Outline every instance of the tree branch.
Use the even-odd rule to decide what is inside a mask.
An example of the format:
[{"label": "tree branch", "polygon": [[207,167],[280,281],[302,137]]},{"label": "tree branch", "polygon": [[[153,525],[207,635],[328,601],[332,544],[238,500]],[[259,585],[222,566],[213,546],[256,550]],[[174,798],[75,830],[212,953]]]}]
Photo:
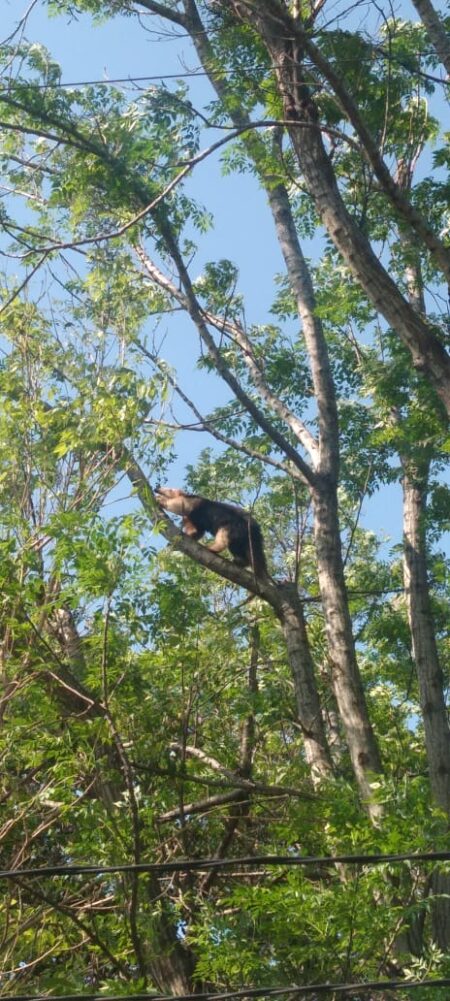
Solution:
[{"label": "tree branch", "polygon": [[450,251],[429,225],[424,216],[411,203],[400,186],[396,183],[380,153],[379,148],[368,129],[344,83],[328,61],[303,30],[297,26],[296,31],[304,46],[304,50],[310,57],[314,64],[328,81],[360,140],[368,161],[372,167],[382,189],[396,210],[422,240],[445,277],[450,282]]},{"label": "tree branch", "polygon": [[261,366],[256,359],[251,341],[241,325],[223,318],[215,316],[208,311],[205,311],[205,317],[209,323],[221,332],[230,335],[237,343],[241,349],[243,359],[250,373],[254,384],[258,391],[260,396],[268,405],[291,429],[300,443],[309,453],[313,459],[317,459],[318,453],[318,445],[316,440],[304,423],[270,390],[264,378]]},{"label": "tree branch", "polygon": [[154,14],[162,17],[186,29],[186,19],[183,14],[180,13],[171,8],[166,7],[165,5],[154,0],[135,0],[135,3]]},{"label": "tree branch", "polygon": [[181,818],[188,820],[190,815],[195,815],[199,813],[205,813],[219,806],[227,805],[232,802],[242,801],[243,797],[249,795],[239,790],[235,790],[230,792],[216,795],[192,803],[184,804],[182,808],[178,807],[163,814],[159,815],[156,819],[158,823],[166,823]]},{"label": "tree branch", "polygon": [[255,596],[262,595],[272,604],[276,593],[276,588],[269,578],[256,578],[254,574],[213,552],[206,546],[195,541],[185,534],[178,530],[168,516],[158,506],[147,478],[139,465],[128,450],[123,445],[123,463],[127,476],[135,489],[144,509],[153,523],[165,537],[174,547],[187,555],[201,565],[228,580],[252,592]]},{"label": "tree branch", "polygon": [[448,74],[450,77],[450,39],[445,26],[432,4],[429,0],[412,0],[415,7],[423,23],[427,33],[441,62],[445,67]]},{"label": "tree branch", "polygon": [[194,403],[184,392],[171,374],[167,367],[158,357],[150,351],[136,339],[135,344],[150,361],[163,373],[172,386],[174,391],[197,418],[199,425],[180,425],[157,421],[151,418],[147,419],[146,423],[161,424],[175,430],[191,430],[208,433],[219,441],[255,460],[280,470],[294,478],[300,478],[303,483],[303,478],[299,477],[298,471],[287,464],[279,461],[217,430],[212,419],[204,418]]},{"label": "tree branch", "polygon": [[214,362],[218,372],[259,426],[297,468],[304,482],[309,482],[313,477],[313,473],[309,466],[281,433],[272,424],[243,388],[226,363],[207,327],[210,316],[202,310],[195,295],[184,263],[171,235],[168,239],[168,249],[180,273],[186,291],[180,291],[176,286],[147,256],[141,247],[135,247],[136,253],[153,281],[184,307],[193,321]]},{"label": "tree branch", "polygon": [[236,774],[233,770],[229,769],[214,758],[207,754],[199,748],[188,745],[185,747],[178,742],[170,742],[169,749],[173,750],[180,754],[183,753],[187,756],[197,759],[204,765],[212,770],[225,776],[229,783],[239,789],[250,792],[254,791],[261,792],[267,795],[282,796],[293,796],[299,798],[305,796],[307,799],[316,800],[318,795],[309,791],[287,786],[270,785],[242,777]]}]

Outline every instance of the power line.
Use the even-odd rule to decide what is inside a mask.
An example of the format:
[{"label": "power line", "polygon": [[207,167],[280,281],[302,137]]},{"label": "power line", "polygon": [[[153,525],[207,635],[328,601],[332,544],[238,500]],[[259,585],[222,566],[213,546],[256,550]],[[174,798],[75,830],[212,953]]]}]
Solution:
[{"label": "power line", "polygon": [[[61,81],[48,81],[42,84],[32,80],[21,81],[36,89],[53,89],[76,88],[100,85],[107,86],[125,83],[129,84],[152,81],[202,77],[209,78],[209,74],[201,69],[189,71],[182,71],[178,73],[149,75],[106,79],[96,79],[84,81],[65,82]],[[429,74],[418,68],[412,68],[394,56],[390,55],[391,60],[410,72],[428,80],[449,87],[449,81],[443,78]],[[376,47],[384,55],[386,54],[381,47]],[[14,85],[17,81],[11,81],[8,86]]]},{"label": "power line", "polygon": [[40,83],[32,80],[20,81],[20,84],[25,84],[36,89],[45,89],[76,88],[88,86],[101,85],[107,86],[122,83],[126,83],[130,84],[155,80],[177,79],[193,77],[205,77],[209,74],[202,70],[195,70],[193,71],[183,71],[178,73],[166,74],[159,74],[142,76],[106,79],[97,79],[84,81],[66,82],[59,81]]},{"label": "power line", "polygon": [[[433,980],[404,982],[404,980],[368,981],[362,983],[316,984],[302,986],[294,985],[278,988],[252,988],[216,993],[197,993],[177,996],[177,1001],[232,1001],[230,999],[272,997],[280,997],[287,994],[294,994],[298,997],[331,993],[357,993],[405,990],[446,987],[450,987],[450,977]],[[127,995],[106,995],[102,992],[97,994],[86,994],[52,995],[50,1001],[174,1001],[173,995],[168,995],[149,993],[139,993]],[[10,999],[16,1001],[49,1001],[49,995],[31,994],[15,995],[2,995],[2,999]]]},{"label": "power line", "polygon": [[22,869],[0,870],[0,879],[22,879],[49,876],[89,875],[123,873],[165,873],[228,869],[233,867],[262,865],[273,866],[296,866],[346,864],[356,864],[373,865],[406,861],[427,862],[450,861],[450,850],[430,852],[386,854],[337,855],[333,856],[260,855],[218,859],[214,858],[195,859],[156,863],[125,863],[114,865],[60,865]]},{"label": "power line", "polygon": [[[275,866],[324,865],[338,863],[371,865],[409,861],[437,862],[450,860],[450,851],[434,851],[434,852],[321,856],[279,856],[271,855],[216,859],[208,858],[157,863],[123,864],[109,866],[75,865],[6,870],[0,871],[0,879],[19,879],[49,876],[88,875],[122,873],[156,873],[185,872],[208,869],[227,869],[231,867],[262,865]],[[361,994],[382,992],[411,991],[418,989],[450,987],[450,977],[425,981],[388,980],[353,983],[295,985],[273,988],[245,988],[232,991],[180,995],[176,1001],[235,1001],[268,997],[279,998],[290,994],[298,998],[331,994]],[[99,994],[76,994],[52,996],[51,1001],[174,1001],[172,996],[150,993],[111,995]],[[1,995],[7,1001],[48,1001],[48,995],[35,994]]]}]

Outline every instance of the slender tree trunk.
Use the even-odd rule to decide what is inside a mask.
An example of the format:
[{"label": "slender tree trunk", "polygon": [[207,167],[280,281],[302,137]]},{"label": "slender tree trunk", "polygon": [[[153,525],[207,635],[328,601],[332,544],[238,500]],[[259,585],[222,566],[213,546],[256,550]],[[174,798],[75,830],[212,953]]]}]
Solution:
[{"label": "slender tree trunk", "polygon": [[[223,378],[259,425],[282,449],[287,458],[292,460],[317,502],[329,504],[328,514],[322,520],[338,536],[327,552],[339,553],[331,567],[322,545],[324,575],[319,579],[326,584],[324,610],[326,617],[329,610],[342,613],[341,632],[345,635],[350,658],[348,672],[343,658],[335,662],[342,675],[335,682],[335,690],[361,795],[368,804],[371,815],[375,818],[380,812],[372,800],[370,781],[373,773],[381,771],[381,765],[365,704],[364,695],[358,673],[346,597],[340,545],[339,522],[337,511],[337,426],[332,430],[329,414],[334,398],[334,389],[331,383],[332,398],[326,400],[326,387],[319,392],[319,420],[322,430],[319,450],[315,443],[314,454],[319,453],[319,461],[327,473],[319,476],[292,445],[267,418],[230,370],[207,328],[207,321],[198,304],[187,269],[175,240],[166,226],[164,239],[179,273],[183,289],[182,294],[156,272],[150,261],[147,268],[165,288],[170,285],[171,292],[187,309]],[[286,590],[260,580],[257,593],[269,601],[283,624],[296,691],[300,717],[304,726],[305,749],[316,778],[330,771],[329,751],[325,759],[323,753],[326,743],[313,668],[303,618],[302,605],[294,597],[286,604]],[[247,353],[254,382],[258,384],[259,374],[253,372],[251,345],[242,329],[235,324],[232,331]],[[314,378],[326,384],[327,378],[323,352],[318,351]],[[222,575],[240,578],[236,582],[248,587],[247,574],[230,567]],[[133,483],[136,474],[139,495],[139,483],[144,475],[134,462],[128,471]],[[334,573],[334,603],[330,603],[328,577]],[[200,558],[200,551],[191,554],[200,562],[214,559],[211,550]],[[327,635],[330,646],[334,646],[334,629],[330,627]],[[142,500],[150,493],[148,483],[142,493]],[[304,437],[304,426],[296,432],[298,438]],[[314,337],[312,321],[307,336]],[[321,541],[321,530],[316,530],[316,540]],[[342,593],[339,601],[336,596],[340,588]],[[182,548],[186,549],[188,542],[184,539]],[[309,441],[312,437],[308,431],[305,438]]]},{"label": "slender tree trunk", "polygon": [[[428,584],[426,530],[425,518],[430,461],[425,450],[418,445],[416,450],[419,458],[415,460],[400,454],[403,471],[403,528],[404,548],[403,565],[407,612],[419,689],[419,695],[424,725],[426,747],[432,793],[436,803],[450,816],[450,730],[444,694],[444,681],[438,654]],[[425,313],[425,305],[420,260],[416,259],[405,268],[409,299],[418,311]],[[405,186],[411,186],[411,172],[403,177]],[[400,231],[400,239],[405,243],[405,239]]]},{"label": "slender tree trunk", "polygon": [[429,0],[412,0],[417,12],[421,19],[428,35],[442,64],[444,65],[450,76],[450,39],[444,23]]},{"label": "slender tree trunk", "polygon": [[[425,517],[430,460],[424,447],[420,456],[420,443],[415,447],[419,458],[415,460],[400,454],[403,471],[403,523],[404,545],[403,561],[406,605],[413,653],[418,681],[419,695],[425,734],[425,741],[431,788],[434,800],[448,816],[450,801],[450,731],[444,695],[444,681],[439,660],[428,584]],[[450,940],[450,879],[448,875],[437,870],[430,874],[428,892],[431,896],[444,895],[444,899],[435,900],[431,912],[433,937],[440,947],[447,950]],[[398,237],[409,252],[409,261],[404,268],[409,300],[416,310],[424,315],[426,311],[420,257],[401,228]],[[422,912],[412,918],[407,938],[413,952],[419,955],[426,915]],[[409,190],[412,182],[414,157],[408,164],[400,160],[398,167],[398,179],[403,188]]]},{"label": "slender tree trunk", "polygon": [[[372,801],[370,782],[373,773],[381,770],[379,755],[370,723],[357,665],[344,581],[336,494],[339,468],[338,421],[333,378],[329,362],[327,346],[320,320],[316,315],[313,285],[297,236],[287,193],[282,184],[273,185],[273,181],[257,170],[265,187],[292,289],[296,299],[309,356],[318,410],[319,442],[315,442],[311,434],[303,434],[290,424],[300,442],[310,449],[312,467],[296,454],[296,464],[312,492],[311,483],[327,482],[327,491],[317,489],[314,496],[331,502],[325,521],[337,535],[336,541],[325,551],[322,544],[323,568],[320,579],[324,586],[324,612],[331,610],[333,624],[327,631],[336,695],[360,792],[374,817],[380,813]],[[266,596],[267,587],[260,592],[272,604],[283,626],[294,682],[298,712],[304,733],[305,753],[315,781],[330,773],[331,763],[302,609],[295,587],[282,586],[277,597],[273,586],[270,597]],[[243,403],[243,395],[207,332],[203,316],[198,309],[187,272],[174,240],[169,240],[170,250],[179,272],[185,295],[189,301],[188,310],[210,350],[219,372]],[[227,87],[215,70],[214,54],[193,0],[184,0],[186,27],[191,34],[199,56],[220,98],[227,104]],[[335,625],[339,621],[339,635],[346,640],[340,644],[340,658],[335,657]],[[247,116],[233,107],[230,112],[236,124],[245,124]],[[257,137],[248,137],[249,155],[262,149]],[[261,417],[246,397],[245,405],[262,427]],[[252,379],[258,386],[258,372],[251,366]],[[285,440],[282,451],[293,460],[292,448],[288,453]],[[321,539],[321,531],[316,529],[316,539]],[[326,562],[331,553],[333,562]],[[272,429],[268,432],[275,441]]]},{"label": "slender tree trunk", "polygon": [[305,756],[310,767],[312,780],[317,785],[321,779],[330,775],[332,771],[331,759],[328,747],[307,633],[302,604],[299,599],[296,584],[280,584],[276,590],[276,600],[273,604],[283,628],[294,685],[298,717],[303,732]]},{"label": "slender tree trunk", "polygon": [[427,471],[421,472],[410,463],[403,459],[403,521],[404,543],[404,578],[408,619],[411,634],[413,655],[416,667],[431,787],[435,801],[446,813],[450,815],[450,731],[444,693],[444,680],[439,660],[429,594],[424,517],[426,504]]},{"label": "slender tree trunk", "polygon": [[[417,675],[431,790],[435,801],[446,814],[450,815],[450,730],[444,694],[444,680],[439,660],[427,578],[426,537],[424,521],[428,470],[428,463],[422,470],[403,459],[404,549],[404,577],[407,611]],[[446,951],[450,942],[450,877],[438,870],[431,876],[431,897],[439,896],[431,910],[433,936],[439,947]]]},{"label": "slender tree trunk", "polygon": [[339,427],[334,380],[329,358],[328,347],[321,320],[317,314],[314,288],[309,268],[303,254],[295,225],[288,193],[283,183],[273,186],[270,182],[266,184],[266,191],[275,226],[277,237],[284,260],[292,292],[295,298],[300,322],[309,360],[318,415],[318,447],[311,456],[312,464],[317,472],[332,477],[337,484],[339,472]]},{"label": "slender tree trunk", "polygon": [[348,211],[341,196],[332,164],[323,142],[318,112],[304,79],[302,41],[287,8],[272,0],[256,5],[251,15],[246,4],[234,0],[233,6],[237,15],[242,21],[255,27],[265,44],[272,60],[284,106],[284,116],[290,123],[289,132],[293,148],[308,192],[313,201],[325,227],[348,268],[357,280],[376,309],[396,332],[409,350],[414,367],[429,378],[450,415],[450,358],[434,330],[403,296],[395,282],[383,266],[368,240]]},{"label": "slender tree trunk", "polygon": [[290,130],[291,138],[306,185],[315,203],[324,224],[342,258],[377,310],[398,334],[410,352],[414,367],[429,378],[450,414],[450,359],[431,327],[413,309],[401,293],[397,285],[383,267],[366,238],[346,209],[338,189],[329,157],[325,150],[317,121],[312,120],[310,125],[303,127],[293,126]]},{"label": "slender tree trunk", "polygon": [[173,540],[181,551],[201,565],[245,588],[251,593],[265,600],[274,610],[283,628],[294,684],[297,709],[304,736],[305,756],[311,768],[315,782],[331,773],[331,762],[324,729],[319,698],[303,612],[295,584],[276,584],[267,576],[256,580],[253,574],[222,557],[178,531],[166,515],[163,519],[155,503],[150,485],[144,472],[128,451],[124,449],[126,453],[126,472],[139,497],[143,507],[152,521],[157,520],[165,524],[164,533],[169,540]]},{"label": "slender tree trunk", "polygon": [[314,511],[314,528],[319,580],[324,612],[333,689],[343,726],[354,770],[360,790],[374,819],[379,816],[380,810],[373,800],[371,781],[376,773],[380,773],[382,768],[378,749],[368,715],[364,692],[357,663],[343,569],[336,494],[334,487],[323,480],[320,487],[312,491]]},{"label": "slender tree trunk", "polygon": [[375,819],[380,813],[374,802],[370,784],[373,774],[381,771],[381,763],[376,742],[369,719],[356,656],[343,569],[337,496],[339,465],[339,432],[334,383],[329,361],[327,345],[320,319],[316,314],[314,292],[310,274],[298,240],[286,190],[281,184],[268,190],[269,201],[292,290],[296,298],[309,358],[319,417],[319,447],[313,457],[316,467],[308,485],[313,502],[315,543],[318,563],[319,583],[324,611],[333,688],[344,729],[355,774],[361,794]]}]

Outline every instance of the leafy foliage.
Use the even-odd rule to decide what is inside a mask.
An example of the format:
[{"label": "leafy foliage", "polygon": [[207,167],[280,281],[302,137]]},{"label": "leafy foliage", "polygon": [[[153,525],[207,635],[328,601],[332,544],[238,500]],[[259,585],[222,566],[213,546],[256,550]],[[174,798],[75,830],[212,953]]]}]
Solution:
[{"label": "leafy foliage", "polygon": [[[137,18],[142,6],[188,33],[214,89],[198,109],[185,82],[132,92],[101,84],[62,89],[60,68],[42,45],[22,39],[2,47],[0,158],[6,194],[2,210],[3,293],[0,431],[1,731],[2,858],[6,869],[282,854],[293,857],[447,850],[448,812],[437,794],[427,715],[405,568],[406,543],[389,546],[366,526],[374,496],[407,480],[422,493],[417,546],[424,553],[437,666],[432,682],[443,700],[448,682],[448,560],[442,545],[450,508],[445,472],[448,432],[442,402],[338,254],[308,192],[286,131],[285,95],[265,37],[225,4],[198,3],[206,34],[196,30],[192,3],[56,2],[46,5],[54,15]],[[242,868],[161,875],[109,873],[10,879],[1,905],[2,985],[8,994],[189,992],[375,979],[448,977],[448,872],[417,864]],[[327,65],[327,74],[302,55],[302,85],[314,100],[333,175],[345,206],[407,299],[419,298],[444,344],[448,334],[439,267],[379,184],[363,143],[330,82],[337,76],[412,206],[440,233],[448,191],[435,58],[424,26],[385,16],[381,27],[356,28],[352,10],[338,28],[319,4],[300,15]],[[261,524],[274,591],[286,601],[295,592],[296,625],[304,627],[303,657],[310,657],[328,754],[328,771],[317,778],[311,763],[295,664],[299,641],[287,646],[283,615],[261,590],[248,595],[162,539],[168,528],[151,498],[151,486],[168,481],[180,453],[188,490],[248,507]],[[263,187],[269,203],[284,192],[296,232],[311,257],[299,252],[303,300],[289,272],[275,275],[271,311],[250,322],[236,227],[236,261],[202,246],[214,215],[193,197],[188,176],[219,130],[223,172]],[[361,691],[381,754],[380,774],[370,774],[371,805],[363,799],[333,670],[333,646],[341,629],[326,603],[318,555],[317,489],[331,483],[336,519],[332,548],[335,567],[342,547],[341,607],[348,616]],[[319,323],[326,349],[317,363],[336,397],[336,428],[330,432],[333,401],[320,394],[309,330]],[[335,474],[318,466],[335,432]],[[191,453],[183,450],[182,431],[196,441]],[[427,1001],[443,999],[438,988],[422,992]],[[137,485],[136,462],[148,493]]]}]

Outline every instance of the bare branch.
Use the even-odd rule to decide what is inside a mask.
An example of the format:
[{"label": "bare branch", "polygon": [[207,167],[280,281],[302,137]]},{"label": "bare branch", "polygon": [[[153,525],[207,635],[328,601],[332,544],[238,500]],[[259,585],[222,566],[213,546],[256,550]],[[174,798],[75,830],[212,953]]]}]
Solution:
[{"label": "bare branch", "polygon": [[166,823],[174,819],[178,819],[182,816],[185,820],[189,819],[189,815],[195,815],[199,813],[205,813],[216,807],[226,805],[232,802],[241,801],[244,796],[248,795],[242,791],[236,790],[226,793],[218,794],[193,803],[183,804],[182,808],[178,807],[172,810],[167,811],[156,818],[158,823]]},{"label": "bare branch", "polygon": [[224,766],[216,759],[208,755],[199,748],[189,745],[183,747],[179,742],[171,742],[168,748],[181,754],[182,752],[187,756],[197,759],[204,765],[212,770],[225,776],[230,783],[237,788],[248,791],[255,791],[262,792],[268,795],[281,796],[293,796],[301,798],[304,796],[313,800],[317,800],[317,795],[311,792],[292,787],[276,785],[270,785],[248,779],[238,775],[233,771]]},{"label": "bare branch", "polygon": [[318,445],[316,440],[304,423],[290,410],[277,395],[272,392],[265,381],[260,363],[256,359],[251,341],[240,324],[216,316],[206,311],[205,316],[209,323],[217,329],[232,336],[241,349],[243,358],[251,374],[253,382],[261,397],[279,417],[283,419],[293,432],[302,446],[307,450],[312,458],[317,460],[318,454]]},{"label": "bare branch", "polygon": [[20,295],[23,290],[28,284],[39,269],[48,257],[48,252],[45,251],[38,262],[26,276],[25,278],[19,286],[11,295],[8,299],[0,308],[0,314],[7,310],[11,305]]},{"label": "bare branch", "polygon": [[214,423],[222,418],[204,418],[193,402],[184,392],[169,371],[159,358],[138,341],[134,341],[137,346],[164,374],[181,400],[189,407],[197,418],[199,424],[181,425],[158,421],[149,417],[145,423],[159,424],[163,423],[165,427],[169,427],[175,430],[191,430],[210,433],[215,439],[244,454],[251,458],[284,472],[295,479],[300,479],[303,483],[303,478],[299,477],[298,471],[290,465],[279,461],[257,450],[238,440],[226,435],[217,429]]},{"label": "bare branch", "polygon": [[176,11],[172,8],[165,7],[165,5],[154,0],[135,0],[135,3],[154,14],[162,17],[186,29],[186,19],[183,14]]},{"label": "bare branch", "polygon": [[[303,482],[310,482],[313,478],[312,470],[290,443],[271,423],[243,388],[226,363],[207,327],[207,323],[212,321],[211,315],[202,310],[196,298],[185,266],[177,247],[170,241],[170,250],[177,266],[182,275],[185,292],[181,291],[147,256],[141,247],[135,247],[136,252],[151,279],[185,308],[196,326],[201,338],[206,345],[218,372],[259,426],[292,462],[299,472]],[[215,318],[215,324],[220,330],[223,324]]]},{"label": "bare branch", "polygon": [[425,27],[427,33],[440,60],[445,67],[448,75],[450,76],[450,40],[445,25],[434,8],[430,0],[412,0],[415,7]]}]

